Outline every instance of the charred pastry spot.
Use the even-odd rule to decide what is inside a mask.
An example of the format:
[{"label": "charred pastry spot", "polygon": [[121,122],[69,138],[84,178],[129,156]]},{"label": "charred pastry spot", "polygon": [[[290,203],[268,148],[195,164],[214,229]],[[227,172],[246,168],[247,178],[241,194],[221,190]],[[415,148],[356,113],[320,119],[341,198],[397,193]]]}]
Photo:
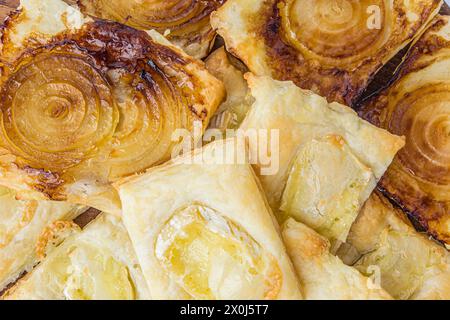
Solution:
[{"label": "charred pastry spot", "polygon": [[160,69],[159,68],[153,60],[149,59],[147,63],[154,71],[159,72],[160,72]]},{"label": "charred pastry spot", "polygon": [[60,186],[64,184],[64,180],[60,178],[58,174],[48,171],[44,169],[37,169],[30,166],[24,166],[22,169],[28,176],[36,178],[38,182],[32,187],[36,190],[45,195],[48,199],[53,200],[61,201],[62,200],[66,200],[66,197],[61,195],[57,190]]},{"label": "charred pastry spot", "polygon": [[189,108],[190,111],[198,118],[203,121],[207,119],[208,115],[208,110],[204,108],[199,112],[194,106],[190,105]]}]

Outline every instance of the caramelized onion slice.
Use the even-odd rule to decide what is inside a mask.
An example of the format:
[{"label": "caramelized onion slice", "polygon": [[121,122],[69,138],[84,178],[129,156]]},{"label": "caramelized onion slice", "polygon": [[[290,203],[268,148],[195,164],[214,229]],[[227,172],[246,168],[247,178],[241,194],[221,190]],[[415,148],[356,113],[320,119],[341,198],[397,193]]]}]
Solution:
[{"label": "caramelized onion slice", "polygon": [[[7,31],[3,40],[10,45],[4,47],[1,55],[3,71],[0,83],[2,97],[0,120],[0,167],[3,173],[0,183],[26,193],[27,197],[69,201],[88,205],[107,212],[120,213],[120,201],[111,183],[121,178],[142,172],[171,158],[174,146],[180,141],[171,136],[178,129],[191,133],[197,120],[203,131],[224,95],[222,83],[209,74],[202,63],[188,56],[170,43],[155,31],[143,32],[115,22],[99,21],[86,22],[78,29],[71,28],[62,33],[50,29],[36,40],[33,31],[36,21],[22,18],[30,15],[39,20],[53,15],[52,5],[59,4],[60,0],[51,0],[45,5],[37,6],[32,16],[25,6],[20,14],[11,18],[8,27],[12,30],[29,30],[28,37],[23,35],[27,48],[17,55],[17,50],[24,47],[22,43],[11,49],[14,44]],[[57,13],[63,21],[66,11]]]},{"label": "caramelized onion slice", "polygon": [[215,35],[209,23],[209,14],[222,5],[227,0],[149,0],[137,1],[117,0],[113,1],[105,0],[78,0],[82,12],[93,16],[115,21],[126,24],[135,28],[146,30],[154,29],[162,33],[167,33],[170,40],[184,48],[187,53],[200,58],[205,56],[208,52]]},{"label": "caramelized onion slice", "polygon": [[361,95],[376,72],[403,48],[421,34],[431,20],[439,11],[442,1],[438,0],[405,1],[397,0],[293,0],[230,0],[212,14],[211,23],[225,40],[227,48],[245,63],[253,73],[259,76],[271,76],[277,80],[292,81],[301,88],[312,90],[316,93],[327,98],[329,102],[335,101],[352,106]]},{"label": "caramelized onion slice", "polygon": [[450,67],[450,38],[448,17],[441,17],[436,19],[428,31],[411,50],[408,57],[400,71],[399,78],[392,86],[370,101],[361,111],[361,115],[373,123],[394,133],[406,136],[406,146],[401,150],[383,179],[380,186],[386,194],[414,218],[420,227],[439,240],[450,244],[450,115],[450,81],[447,71]]}]

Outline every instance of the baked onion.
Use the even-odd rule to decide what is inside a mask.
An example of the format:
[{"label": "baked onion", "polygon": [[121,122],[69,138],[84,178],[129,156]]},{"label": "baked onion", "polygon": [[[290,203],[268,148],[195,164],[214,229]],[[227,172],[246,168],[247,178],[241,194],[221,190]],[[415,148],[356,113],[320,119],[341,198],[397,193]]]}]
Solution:
[{"label": "baked onion", "polygon": [[406,136],[406,146],[399,153],[388,171],[380,183],[380,188],[392,199],[418,222],[419,226],[437,239],[449,245],[450,241],[450,114],[450,80],[448,73],[450,66],[450,34],[449,29],[450,23],[448,17],[439,17],[434,21],[432,26],[411,50],[399,73],[398,80],[378,96],[374,98],[363,107],[360,114],[371,122],[396,134]]},{"label": "baked onion", "polygon": [[380,67],[388,61],[422,31],[439,10],[442,0],[391,1],[383,0],[275,0],[265,1],[253,0],[230,0],[212,15],[212,24],[224,38],[228,49],[244,61],[252,72],[258,75],[271,76],[278,80],[291,80],[304,89],[310,89],[332,101],[352,105],[365,89],[369,81]]},{"label": "baked onion", "polygon": [[[205,129],[209,119],[223,97],[224,91],[221,83],[209,74],[201,63],[187,56],[155,32],[149,34],[114,22],[85,20],[78,28],[70,27],[52,34],[53,29],[33,30],[35,19],[48,18],[66,20],[80,14],[59,1],[51,0],[44,5],[29,3],[31,7],[23,6],[22,11],[9,21],[3,44],[1,90],[2,95],[0,124],[2,128],[0,136],[1,155],[0,159],[3,175],[2,183],[18,190],[39,192],[43,198],[87,204],[107,212],[118,212],[120,202],[110,183],[120,178],[140,172],[169,159],[173,148],[179,142],[172,139],[172,133],[177,129],[193,130],[195,121],[199,121]],[[28,27],[32,29],[22,37],[23,41],[16,45],[17,33]],[[27,49],[20,50],[20,43],[27,43]],[[31,9],[35,17],[29,18]]]},{"label": "baked onion", "polygon": [[78,3],[82,12],[101,18],[120,22],[139,29],[148,30],[153,29],[163,33],[168,33],[168,37],[171,41],[180,46],[189,54],[199,58],[205,57],[209,51],[215,38],[215,33],[210,25],[209,17],[211,13],[223,4],[227,0],[139,0],[117,0],[113,1],[107,0],[79,0]]}]

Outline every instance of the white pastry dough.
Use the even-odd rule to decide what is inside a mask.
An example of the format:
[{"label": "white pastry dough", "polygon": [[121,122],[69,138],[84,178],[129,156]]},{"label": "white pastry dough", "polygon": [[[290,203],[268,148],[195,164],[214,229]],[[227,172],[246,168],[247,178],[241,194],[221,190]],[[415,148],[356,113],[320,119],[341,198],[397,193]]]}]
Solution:
[{"label": "white pastry dough", "polygon": [[382,287],[397,299],[435,299],[450,300],[450,256],[448,251],[422,234],[418,233],[399,209],[394,208],[388,200],[380,194],[374,193],[367,202],[350,232],[346,245],[341,248],[339,254],[346,263],[353,264],[356,259],[355,268],[366,274],[376,270],[379,275]]},{"label": "white pastry dough", "polygon": [[[253,161],[257,163],[255,167],[259,175],[269,201],[274,211],[282,211],[282,215],[291,216],[311,227],[331,240],[345,241],[349,230],[360,209],[391,162],[396,153],[404,144],[403,139],[378,128],[359,118],[352,109],[336,103],[328,104],[325,98],[297,87],[291,82],[279,82],[267,77],[258,77],[248,74],[249,85],[256,101],[240,128],[246,131],[255,130],[277,130],[279,134],[279,168],[273,175],[263,172],[265,165],[261,160]],[[251,154],[258,154],[263,146],[254,143],[250,143]]]},{"label": "white pastry dough", "polygon": [[20,201],[15,199],[15,192],[4,187],[0,187],[0,292],[9,284],[13,282],[24,272],[30,271],[38,261],[35,251],[35,245],[41,233],[46,226],[58,220],[70,220],[76,217],[87,209],[87,208],[70,204],[63,202],[39,201],[34,200],[26,201]]},{"label": "white pastry dough", "polygon": [[[187,156],[148,171],[144,175],[121,182],[117,185],[123,205],[123,218],[131,237],[153,297],[157,299],[301,299],[301,292],[292,267],[271,213],[251,168],[248,164],[223,164],[223,147],[234,151],[235,140],[214,142],[195,152],[194,158]],[[185,160],[194,160],[194,164],[189,164]]]},{"label": "white pastry dough", "polygon": [[[19,300],[29,299],[36,300],[54,300],[59,299],[82,300],[150,299],[146,283],[143,277],[132,246],[127,233],[121,221],[113,215],[102,214],[81,231],[74,230],[74,234],[65,239],[60,245],[49,251],[47,257],[31,272],[22,279],[4,295],[4,299]],[[45,233],[43,241],[47,240],[52,241],[54,236],[50,229]],[[55,228],[63,230],[65,225],[55,224]]]},{"label": "white pastry dough", "polygon": [[393,299],[386,292],[374,283],[371,279],[364,276],[355,269],[346,265],[337,257],[330,253],[330,242],[308,227],[290,218],[283,226],[282,234],[289,254],[293,262],[306,299],[309,300],[378,300]]},{"label": "white pastry dough", "polygon": [[270,76],[278,80],[291,80],[303,89],[309,89],[327,98],[329,102],[334,101],[352,105],[366,88],[370,80],[378,70],[408,44],[421,34],[431,20],[439,11],[442,4],[442,0],[305,0],[228,0],[224,5],[211,15],[211,24],[224,39],[228,50],[241,59],[249,68],[251,72],[261,76]]}]

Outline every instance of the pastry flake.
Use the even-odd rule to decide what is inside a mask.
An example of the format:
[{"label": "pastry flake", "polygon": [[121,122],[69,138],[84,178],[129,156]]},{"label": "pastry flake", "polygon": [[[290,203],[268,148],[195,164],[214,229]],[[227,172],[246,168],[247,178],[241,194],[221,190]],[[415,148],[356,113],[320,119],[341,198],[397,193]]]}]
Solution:
[{"label": "pastry flake", "polygon": [[0,56],[2,101],[0,145],[0,183],[21,192],[23,196],[39,199],[61,200],[88,205],[107,212],[120,213],[120,201],[111,183],[123,177],[138,173],[170,159],[172,150],[178,142],[172,141],[172,133],[178,129],[193,130],[195,122],[199,122],[202,129],[206,128],[210,118],[224,97],[224,89],[221,82],[209,74],[202,63],[188,56],[172,45],[155,31],[147,32],[139,31],[118,23],[100,20],[95,22],[60,0],[36,1],[24,0],[20,10],[7,21],[2,41],[3,46]]},{"label": "pastry flake", "polygon": [[446,300],[450,299],[450,257],[448,251],[438,244],[429,239],[426,235],[418,233],[400,210],[394,207],[385,197],[378,193],[374,193],[367,202],[350,232],[347,243],[350,247],[343,246],[338,254],[348,263],[352,264],[364,274],[376,273],[381,282],[381,286],[396,299],[415,299],[419,300],[430,299]]},{"label": "pastry flake", "polygon": [[194,152],[193,163],[185,163],[186,157],[179,158],[162,166],[149,170],[146,174],[120,182],[116,184],[123,204],[123,218],[132,239],[153,297],[159,299],[301,299],[301,293],[290,262],[278,232],[278,228],[249,164],[223,164],[220,151],[222,147],[234,148],[235,139],[212,143]]},{"label": "pastry flake", "polygon": [[[146,283],[143,277],[132,246],[127,233],[121,221],[113,215],[102,214],[81,231],[75,232],[54,249],[50,250],[46,257],[33,271],[29,273],[13,287],[7,291],[3,298],[10,300],[119,300],[150,299]],[[47,232],[43,236],[48,237]],[[54,224],[57,229],[58,224]]]},{"label": "pastry flake", "polygon": [[388,1],[384,0],[371,1],[287,0],[229,0],[211,16],[212,24],[225,40],[228,49],[245,63],[253,73],[272,77],[278,80],[291,80],[303,89],[310,89],[332,101],[352,105],[356,98],[362,93],[373,76],[383,65],[424,30],[428,23],[438,12],[442,4],[441,0]]},{"label": "pastry flake", "polygon": [[362,275],[355,269],[346,265],[337,257],[330,253],[331,246],[328,240],[324,238],[308,227],[290,218],[283,226],[282,233],[288,252],[293,262],[304,292],[305,299],[310,300],[388,300],[392,298],[371,279]]},{"label": "pastry flake", "polygon": [[[350,228],[365,200],[369,197],[377,182],[382,176],[397,152],[404,144],[403,139],[378,128],[359,118],[353,110],[337,103],[328,104],[326,100],[310,91],[300,89],[291,82],[280,82],[267,77],[247,76],[253,96],[256,100],[241,127],[245,131],[254,130],[279,131],[279,168],[275,174],[262,174],[262,161],[252,161],[259,176],[271,206],[281,219],[290,216],[306,224],[331,240],[345,241]],[[250,142],[250,154],[257,154],[261,146]]]},{"label": "pastry flake", "polygon": [[148,30],[156,30],[162,34],[167,35],[168,39],[185,50],[189,54],[197,58],[204,58],[210,51],[215,39],[216,35],[210,24],[209,17],[211,13],[222,5],[226,0],[164,0],[166,1],[154,0],[133,1],[125,0],[79,0],[78,4],[82,12],[93,16],[126,24],[137,29]]},{"label": "pastry flake", "polygon": [[401,67],[397,79],[390,87],[368,102],[360,111],[360,115],[374,124],[386,129],[395,134],[406,136],[406,146],[399,153],[381,182],[380,186],[384,193],[408,213],[418,224],[421,228],[450,247],[450,141],[449,136],[450,124],[450,16],[439,16],[410,51],[406,60]]}]

